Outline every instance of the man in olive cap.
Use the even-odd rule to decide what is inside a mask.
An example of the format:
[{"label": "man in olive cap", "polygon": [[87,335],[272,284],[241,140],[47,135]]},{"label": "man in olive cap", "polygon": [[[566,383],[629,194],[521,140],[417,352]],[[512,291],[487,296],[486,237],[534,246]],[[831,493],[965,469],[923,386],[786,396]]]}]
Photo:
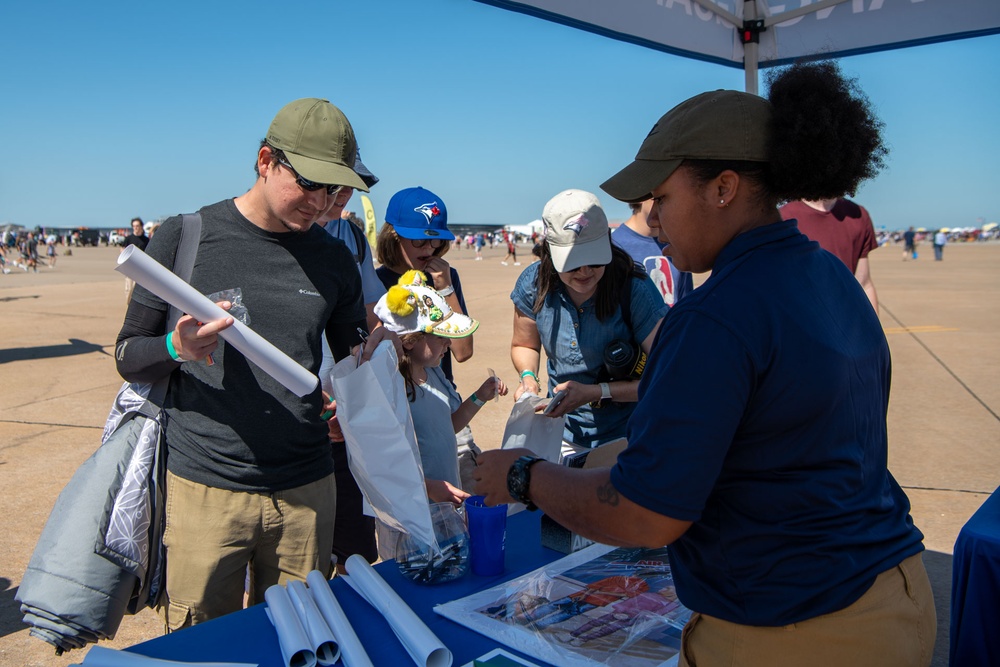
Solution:
[{"label": "man in olive cap", "polygon": [[[320,417],[326,407],[319,387],[299,398],[217,336],[234,322],[232,317],[202,323],[185,314],[168,330],[166,302],[137,286],[117,342],[117,369],[127,381],[148,382],[171,376],[165,405],[167,456],[165,553],[166,581],[161,607],[168,632],[242,609],[248,566],[250,573],[249,603],[262,601],[267,586],[304,577],[313,569],[329,571],[336,497],[327,425]],[[342,112],[326,100],[310,98],[293,101],[278,112],[258,150],[255,165],[257,180],[246,194],[201,208],[200,242],[190,284],[228,309],[234,296],[221,290],[239,290],[250,327],[314,374],[320,369],[324,333],[336,358],[343,358],[360,340],[358,328],[367,328],[359,274],[348,249],[315,224],[343,188],[369,189],[353,168],[357,148],[353,129]],[[182,226],[180,215],[164,222],[147,248],[148,254],[166,266],[172,266]],[[384,335],[373,333],[375,345]]]}]

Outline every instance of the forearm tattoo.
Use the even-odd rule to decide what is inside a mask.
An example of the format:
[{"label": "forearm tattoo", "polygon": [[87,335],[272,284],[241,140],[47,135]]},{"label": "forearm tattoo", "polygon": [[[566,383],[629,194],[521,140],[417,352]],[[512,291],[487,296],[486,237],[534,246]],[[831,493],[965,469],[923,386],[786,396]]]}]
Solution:
[{"label": "forearm tattoo", "polygon": [[618,492],[609,480],[609,481],[597,488],[597,497],[600,502],[615,507],[619,505],[619,496]]}]

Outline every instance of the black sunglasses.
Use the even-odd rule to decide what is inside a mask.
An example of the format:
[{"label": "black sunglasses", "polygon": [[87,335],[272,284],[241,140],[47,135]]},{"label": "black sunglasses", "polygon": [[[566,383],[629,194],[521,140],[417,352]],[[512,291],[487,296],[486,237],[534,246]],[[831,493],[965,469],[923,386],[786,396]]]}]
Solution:
[{"label": "black sunglasses", "polygon": [[582,265],[573,269],[568,270],[567,272],[577,272],[585,266],[593,270],[604,268],[608,265],[604,264],[595,264],[593,265]]},{"label": "black sunglasses", "polygon": [[289,162],[281,158],[276,158],[276,162],[290,171],[296,179],[296,183],[303,189],[307,191],[312,192],[325,188],[328,195],[334,196],[340,192],[345,186],[341,185],[333,185],[317,183],[304,178],[292,166]]},{"label": "black sunglasses", "polygon": [[444,246],[447,241],[443,239],[409,239],[414,248],[421,248],[429,243],[431,248],[440,248]]}]

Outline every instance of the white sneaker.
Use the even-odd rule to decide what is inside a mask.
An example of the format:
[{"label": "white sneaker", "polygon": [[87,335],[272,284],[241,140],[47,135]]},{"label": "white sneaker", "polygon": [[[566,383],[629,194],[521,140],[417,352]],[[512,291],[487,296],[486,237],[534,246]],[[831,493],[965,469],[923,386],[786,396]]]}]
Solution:
[{"label": "white sneaker", "polygon": [[514,266],[520,266],[521,264],[520,262],[516,262],[515,261]]},{"label": "white sneaker", "polygon": [[10,273],[10,269],[6,268],[3,268],[3,274],[8,274]]},{"label": "white sneaker", "polygon": [[509,264],[505,261],[501,261],[501,263],[503,266],[507,266]]}]

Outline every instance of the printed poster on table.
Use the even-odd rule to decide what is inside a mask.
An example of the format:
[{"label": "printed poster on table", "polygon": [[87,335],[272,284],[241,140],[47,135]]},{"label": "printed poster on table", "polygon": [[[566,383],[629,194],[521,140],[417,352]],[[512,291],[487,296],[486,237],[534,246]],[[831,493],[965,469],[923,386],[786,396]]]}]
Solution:
[{"label": "printed poster on table", "polygon": [[593,545],[526,575],[471,596],[436,606],[437,613],[517,650],[560,667],[611,665],[618,667],[668,667],[677,664],[681,633],[691,614],[677,599],[666,549],[616,548],[603,545]]}]

